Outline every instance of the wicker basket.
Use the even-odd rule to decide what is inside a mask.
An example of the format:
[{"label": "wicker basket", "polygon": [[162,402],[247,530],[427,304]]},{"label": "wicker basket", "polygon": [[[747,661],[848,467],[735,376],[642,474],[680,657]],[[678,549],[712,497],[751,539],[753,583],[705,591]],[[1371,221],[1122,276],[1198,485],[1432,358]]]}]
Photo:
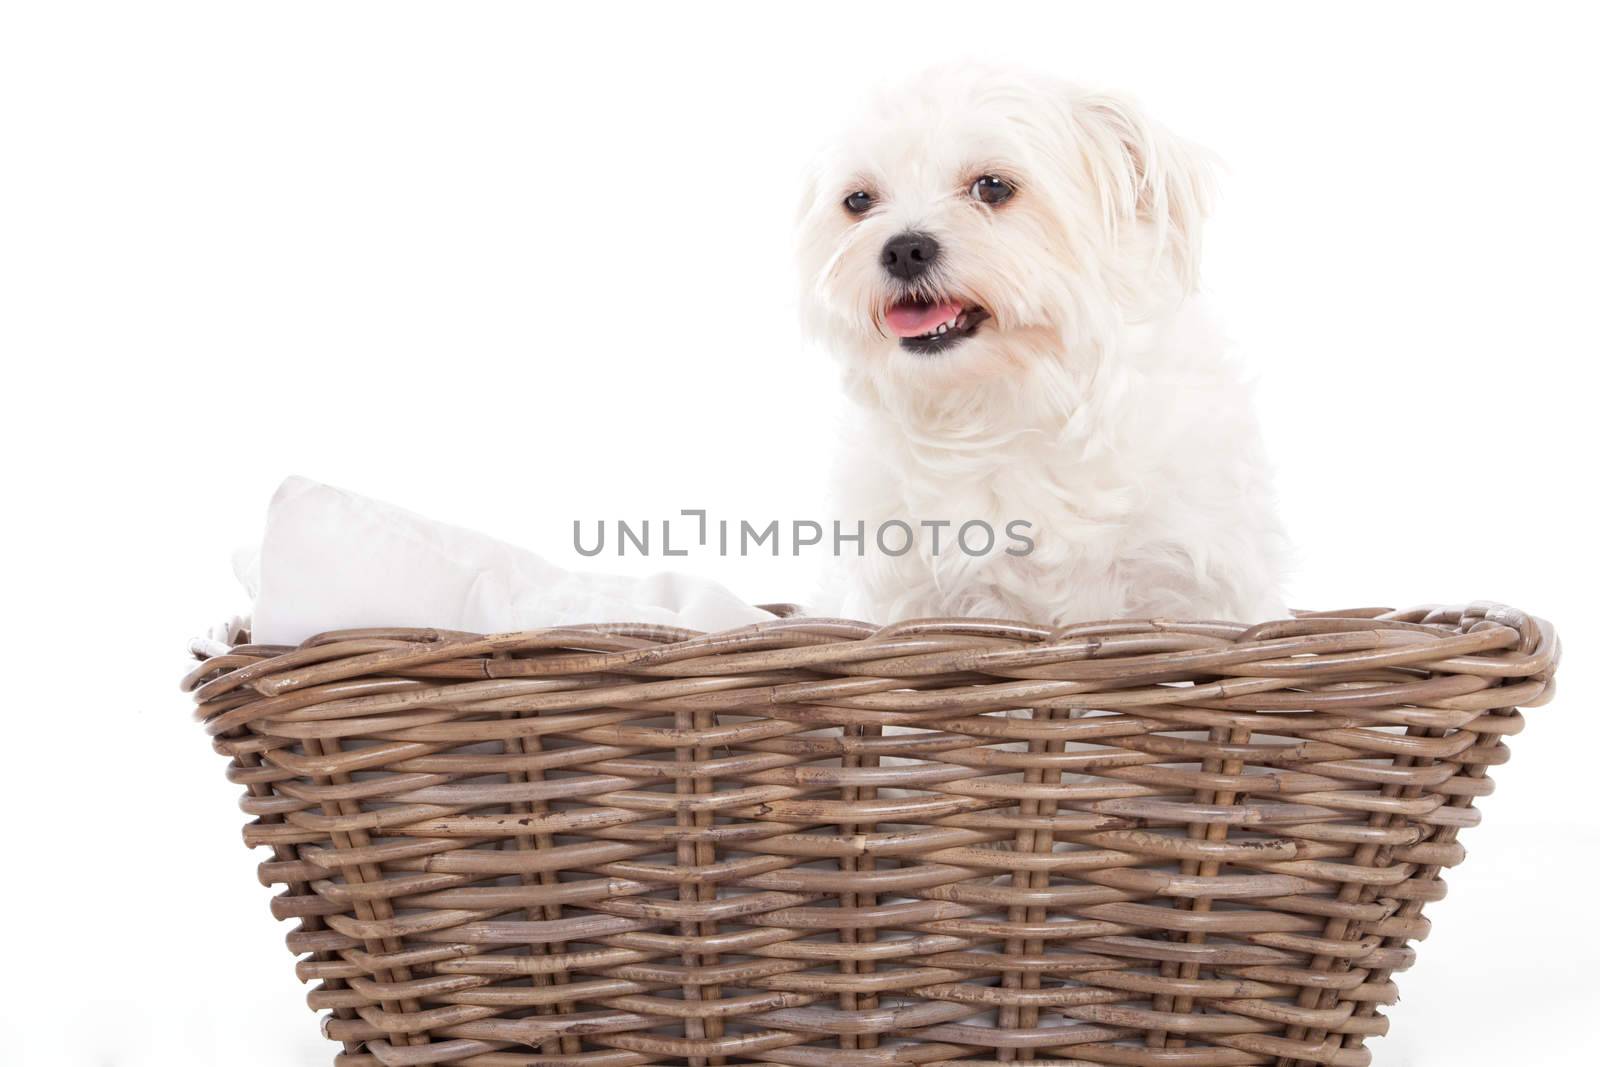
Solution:
[{"label": "wicker basket", "polygon": [[410,630],[331,632],[294,649],[244,644],[206,660],[186,681],[252,817],[244,840],[275,852],[260,868],[277,916],[300,920],[287,940],[342,1065],[741,1064],[854,1065],[1015,1062],[1124,1065],[1366,1064],[1414,941],[1428,932],[1422,907],[1445,893],[1439,872],[1464,858],[1458,842],[1527,708],[1548,700],[1558,644],[1548,625],[1502,606],[1315,614],[1251,628],[1221,623],[1116,622],[1058,628],[985,620],[937,620],[887,627],[797,617],[712,636],[654,627],[602,626],[490,636]]}]

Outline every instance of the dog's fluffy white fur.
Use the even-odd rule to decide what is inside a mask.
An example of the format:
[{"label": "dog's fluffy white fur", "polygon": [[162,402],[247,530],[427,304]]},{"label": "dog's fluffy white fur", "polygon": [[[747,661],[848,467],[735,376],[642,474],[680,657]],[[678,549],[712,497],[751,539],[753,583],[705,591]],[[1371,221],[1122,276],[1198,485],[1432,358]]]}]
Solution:
[{"label": "dog's fluffy white fur", "polygon": [[[838,356],[859,417],[840,454],[838,515],[866,523],[865,555],[848,546],[827,608],[879,622],[937,615],[994,616],[1060,623],[1119,617],[1260,620],[1281,616],[1280,583],[1285,551],[1248,391],[1195,293],[1199,238],[1210,186],[1207,158],[1151,122],[1126,99],[1015,71],[966,67],[935,69],[877,100],[859,123],[824,150],[810,179],[798,233],[803,313],[808,332]],[[930,355],[910,351],[888,327],[889,308],[911,297],[981,309],[989,315],[972,334]],[[891,277],[881,261],[886,240],[909,231],[932,235],[941,248],[933,269],[910,282]],[[976,518],[999,535],[994,551],[975,557],[951,546],[954,528]],[[878,550],[872,531],[896,518],[918,529],[913,550],[897,556]],[[1004,203],[985,203],[972,187],[984,175],[998,176],[1016,190]],[[1015,520],[1031,522],[1032,553],[1008,556],[1005,529]],[[924,521],[950,521],[936,554]],[[844,202],[856,191],[868,193],[871,208],[857,215]]]}]

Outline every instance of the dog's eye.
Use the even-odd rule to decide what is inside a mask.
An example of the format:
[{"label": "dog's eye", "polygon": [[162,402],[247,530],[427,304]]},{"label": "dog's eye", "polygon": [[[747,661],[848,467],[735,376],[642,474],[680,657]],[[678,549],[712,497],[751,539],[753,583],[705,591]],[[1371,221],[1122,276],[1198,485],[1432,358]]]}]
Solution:
[{"label": "dog's eye", "polygon": [[976,180],[970,190],[971,195],[976,199],[991,205],[998,204],[1010,198],[1014,192],[1014,188],[1007,182],[992,175],[984,175]]},{"label": "dog's eye", "polygon": [[863,214],[871,208],[874,202],[873,197],[865,191],[859,190],[848,195],[843,202],[846,210],[853,214]]}]

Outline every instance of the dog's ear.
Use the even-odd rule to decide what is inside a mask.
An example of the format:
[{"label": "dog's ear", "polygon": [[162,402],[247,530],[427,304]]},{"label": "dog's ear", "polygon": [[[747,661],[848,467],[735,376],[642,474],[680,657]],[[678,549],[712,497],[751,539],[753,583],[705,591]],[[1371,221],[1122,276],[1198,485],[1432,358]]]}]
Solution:
[{"label": "dog's ear", "polygon": [[1149,120],[1131,100],[1110,93],[1085,93],[1072,100],[1073,122],[1086,156],[1089,175],[1099,195],[1105,220],[1113,239],[1123,225],[1140,220],[1155,227],[1155,256],[1168,257],[1177,276],[1186,287],[1193,286],[1198,268],[1201,228],[1211,200],[1212,166],[1208,153],[1185,143]]}]

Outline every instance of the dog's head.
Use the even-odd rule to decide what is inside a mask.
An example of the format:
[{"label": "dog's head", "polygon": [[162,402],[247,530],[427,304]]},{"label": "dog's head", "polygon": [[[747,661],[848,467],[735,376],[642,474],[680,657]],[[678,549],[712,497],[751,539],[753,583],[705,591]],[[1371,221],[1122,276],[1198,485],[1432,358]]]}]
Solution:
[{"label": "dog's head", "polygon": [[1070,360],[1075,349],[1101,341],[1121,322],[1139,319],[1156,303],[1180,298],[1192,288],[1208,173],[1199,156],[1149,122],[1128,101],[1039,77],[983,68],[935,69],[879,99],[858,124],[824,151],[811,175],[801,214],[799,248],[803,306],[808,329],[869,377],[915,389],[1004,374],[1046,359]]}]

